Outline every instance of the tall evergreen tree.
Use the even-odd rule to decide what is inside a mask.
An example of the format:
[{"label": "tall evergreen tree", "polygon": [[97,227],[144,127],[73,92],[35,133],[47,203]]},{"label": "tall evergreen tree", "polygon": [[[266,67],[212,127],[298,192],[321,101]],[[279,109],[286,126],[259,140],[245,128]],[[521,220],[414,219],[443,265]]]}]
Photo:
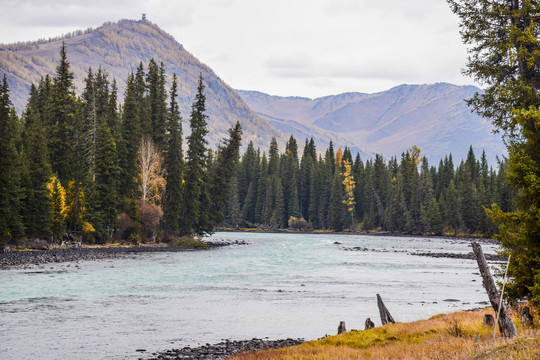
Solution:
[{"label": "tall evergreen tree", "polygon": [[127,198],[133,196],[137,186],[138,171],[137,160],[137,156],[142,132],[140,120],[140,112],[138,102],[137,87],[135,79],[132,73],[128,78],[125,98],[123,106],[122,119],[120,130],[120,140],[118,145],[119,161],[121,172],[119,187],[119,195],[123,198]]},{"label": "tall evergreen tree", "polygon": [[21,207],[20,198],[21,194],[20,183],[20,167],[21,163],[16,146],[20,136],[18,120],[12,109],[9,93],[9,88],[5,74],[0,85],[0,241],[5,241],[20,237],[24,234],[24,230],[21,215]]},{"label": "tall evergreen tree", "polygon": [[232,184],[231,179],[235,177],[237,173],[242,130],[238,121],[234,127],[229,129],[229,137],[224,144],[219,147],[215,161],[212,167],[212,171],[210,179],[210,186],[209,191],[212,202],[211,207],[211,218],[214,224],[218,224],[224,221],[223,211],[231,192]]},{"label": "tall evergreen tree", "polygon": [[170,96],[170,104],[168,116],[168,139],[165,158],[166,180],[166,190],[164,208],[164,218],[167,231],[171,234],[178,234],[181,221],[183,201],[183,191],[184,161],[182,147],[182,131],[181,118],[177,98],[177,77],[174,73]]},{"label": "tall evergreen tree", "polygon": [[[52,234],[51,228],[52,220],[52,215],[48,193],[47,184],[51,175],[51,170],[48,158],[45,130],[43,126],[37,110],[35,110],[39,103],[30,100],[24,114],[25,133],[24,140],[24,156],[26,172],[25,191],[23,216],[26,232],[26,236],[33,238],[49,239]],[[34,91],[31,94],[31,99],[37,97],[37,90],[33,86]]]},{"label": "tall evergreen tree", "polygon": [[190,119],[190,123],[191,133],[187,140],[188,144],[186,168],[183,215],[184,226],[183,229],[186,233],[194,233],[199,235],[203,235],[212,231],[212,226],[210,222],[207,206],[210,203],[207,183],[207,141],[205,137],[208,132],[206,110],[203,78],[200,74],[197,93],[192,108]]},{"label": "tall evergreen tree", "polygon": [[63,42],[60,52],[60,62],[56,69],[56,74],[53,80],[48,116],[50,127],[48,140],[52,171],[58,175],[61,182],[66,183],[70,180],[75,179],[76,173],[76,144],[75,128],[77,105],[73,85],[73,74],[70,70],[70,65],[67,59],[66,46]]},{"label": "tall evergreen tree", "polygon": [[163,148],[165,144],[166,122],[167,114],[165,82],[165,73],[163,64],[162,62],[160,67],[152,57],[148,65],[148,71],[146,75],[148,109],[151,123],[151,132],[152,138],[156,146]]}]

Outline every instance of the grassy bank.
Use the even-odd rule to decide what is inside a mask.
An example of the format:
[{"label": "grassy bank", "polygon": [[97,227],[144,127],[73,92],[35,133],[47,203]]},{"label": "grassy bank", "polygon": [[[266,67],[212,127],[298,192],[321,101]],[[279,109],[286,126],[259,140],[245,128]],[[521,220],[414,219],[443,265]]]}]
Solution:
[{"label": "grassy bank", "polygon": [[540,330],[521,327],[518,319],[514,319],[519,335],[516,339],[506,340],[498,336],[493,341],[493,328],[481,324],[485,313],[493,314],[493,310],[487,309],[481,311],[452,313],[447,315],[439,315],[426,320],[382,326],[366,331],[350,331],[341,335],[332,336],[319,340],[307,342],[298,346],[276,350],[239,354],[229,359],[236,360],[259,360],[342,359],[445,359],[514,359],[519,360],[540,359]]}]

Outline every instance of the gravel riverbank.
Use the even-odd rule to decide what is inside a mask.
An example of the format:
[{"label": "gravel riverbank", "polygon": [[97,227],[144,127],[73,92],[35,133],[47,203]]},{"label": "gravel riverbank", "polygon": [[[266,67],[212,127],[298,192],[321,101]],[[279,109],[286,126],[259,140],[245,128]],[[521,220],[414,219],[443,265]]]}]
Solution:
[{"label": "gravel riverbank", "polygon": [[[255,351],[281,348],[298,345],[305,341],[301,339],[267,340],[253,338],[252,340],[236,341],[232,341],[226,340],[217,344],[207,344],[203,346],[193,348],[189,347],[185,347],[181,349],[172,349],[159,353],[155,353],[147,360],[182,360],[186,359],[199,360],[213,360],[224,359],[235,354],[248,351]],[[143,348],[136,351],[145,352]],[[144,358],[139,359],[143,360]]]},{"label": "gravel riverbank", "polygon": [[[167,246],[146,246],[133,246],[125,247],[121,246],[93,247],[81,247],[59,248],[48,250],[15,251],[5,252],[0,252],[0,269],[8,269],[12,267],[22,266],[39,265],[51,263],[55,263],[72,262],[84,260],[94,260],[118,258],[139,253],[156,252],[169,252],[192,251],[191,249]],[[215,241],[206,243],[211,248],[236,245],[247,245],[248,243],[241,241]]]}]

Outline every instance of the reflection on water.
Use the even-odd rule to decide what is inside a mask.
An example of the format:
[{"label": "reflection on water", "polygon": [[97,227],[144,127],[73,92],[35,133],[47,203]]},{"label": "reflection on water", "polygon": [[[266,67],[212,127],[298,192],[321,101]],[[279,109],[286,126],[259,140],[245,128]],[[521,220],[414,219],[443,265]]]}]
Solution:
[{"label": "reflection on water", "polygon": [[[168,253],[142,253],[129,258],[79,262],[77,268],[64,264],[49,264],[28,270],[0,271],[0,358],[83,359],[136,359],[141,356],[135,349],[145,348],[150,352],[176,347],[233,339],[301,337],[311,339],[335,333],[339,321],[346,321],[348,328],[362,328],[366,317],[378,320],[375,294],[380,293],[395,320],[410,321],[441,313],[482,306],[486,299],[474,260],[439,258],[410,255],[415,251],[430,252],[469,253],[471,249],[467,241],[459,240],[345,235],[218,233],[212,239],[248,241],[251,245],[220,248],[208,251],[195,251]],[[494,253],[494,246],[483,245],[486,253]],[[345,251],[357,247],[361,251]]]}]

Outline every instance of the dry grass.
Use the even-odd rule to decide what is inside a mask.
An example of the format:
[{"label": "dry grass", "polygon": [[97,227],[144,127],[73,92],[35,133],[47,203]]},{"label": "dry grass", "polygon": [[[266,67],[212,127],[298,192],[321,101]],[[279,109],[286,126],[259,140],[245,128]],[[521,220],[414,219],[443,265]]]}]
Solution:
[{"label": "dry grass", "polygon": [[353,331],[343,334],[305,343],[298,346],[283,349],[239,354],[229,359],[236,360],[283,360],[316,359],[324,360],[345,359],[398,359],[402,360],[423,359],[520,359],[540,359],[540,331],[522,328],[516,320],[519,335],[518,339],[508,340],[499,337],[494,341],[492,336],[493,328],[482,325],[484,313],[494,313],[489,309],[473,312],[459,312],[446,315],[439,315],[426,320],[379,327],[365,331]]}]

